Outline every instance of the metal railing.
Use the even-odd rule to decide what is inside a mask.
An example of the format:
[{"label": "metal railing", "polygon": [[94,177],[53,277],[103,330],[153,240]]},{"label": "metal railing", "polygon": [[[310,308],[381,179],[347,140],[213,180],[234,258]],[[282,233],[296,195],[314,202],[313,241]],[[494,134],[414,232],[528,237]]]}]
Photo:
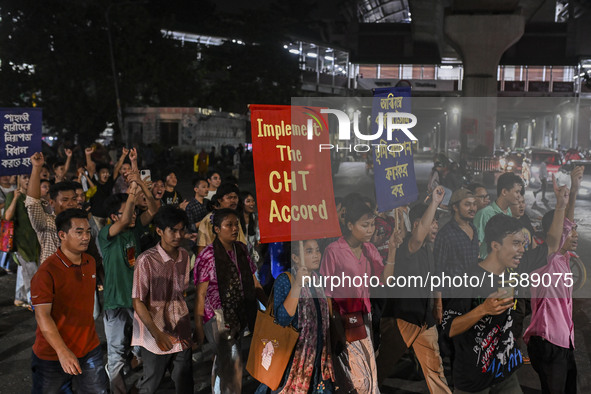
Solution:
[{"label": "metal railing", "polygon": [[467,161],[469,168],[471,168],[475,174],[482,174],[486,172],[496,172],[500,170],[499,158],[491,157],[480,157],[476,158],[469,158]]}]

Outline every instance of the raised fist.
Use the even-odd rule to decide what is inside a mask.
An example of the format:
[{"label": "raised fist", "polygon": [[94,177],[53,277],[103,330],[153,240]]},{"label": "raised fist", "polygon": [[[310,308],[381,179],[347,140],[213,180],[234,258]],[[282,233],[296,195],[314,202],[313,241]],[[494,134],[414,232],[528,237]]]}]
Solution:
[{"label": "raised fist", "polygon": [[445,188],[444,190],[443,186],[437,186],[433,192],[432,195],[433,201],[438,205],[443,201],[445,194]]},{"label": "raised fist", "polygon": [[42,167],[44,163],[45,163],[43,154],[41,152],[37,152],[33,154],[30,159],[33,166],[34,167]]}]

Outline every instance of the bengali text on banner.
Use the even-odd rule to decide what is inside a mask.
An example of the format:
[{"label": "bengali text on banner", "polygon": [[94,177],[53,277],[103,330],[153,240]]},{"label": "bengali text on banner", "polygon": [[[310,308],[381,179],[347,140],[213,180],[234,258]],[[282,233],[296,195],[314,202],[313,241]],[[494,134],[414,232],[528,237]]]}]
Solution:
[{"label": "bengali text on banner", "polygon": [[[407,135],[397,128],[392,135],[392,140],[387,140],[384,132],[378,146],[374,151],[374,178],[378,211],[383,212],[412,203],[418,198],[418,192],[414,170],[413,153],[413,143]],[[392,112],[411,113],[411,87],[396,87],[394,88],[379,88],[374,90],[372,109],[371,133],[375,134],[379,130],[381,113],[383,130],[387,130],[387,114]],[[391,122],[411,123],[408,119],[394,117]]]},{"label": "bengali text on banner", "polygon": [[30,174],[32,168],[30,157],[35,153],[41,151],[42,126],[42,111],[38,108],[0,108],[0,124],[2,136],[0,146],[0,175],[9,175]]}]

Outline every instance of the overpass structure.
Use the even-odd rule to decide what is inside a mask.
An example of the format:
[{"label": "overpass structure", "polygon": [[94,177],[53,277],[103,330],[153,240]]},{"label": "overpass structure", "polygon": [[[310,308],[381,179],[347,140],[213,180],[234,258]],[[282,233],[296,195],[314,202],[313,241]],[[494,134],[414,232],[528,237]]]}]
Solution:
[{"label": "overpass structure", "polygon": [[[467,154],[476,147],[489,153],[499,146],[518,148],[527,146],[591,148],[591,4],[591,0],[319,0],[310,25],[291,31],[292,42],[285,42],[284,51],[298,58],[302,75],[302,89],[306,95],[331,96],[368,96],[373,88],[394,86],[404,79],[413,86],[413,97],[445,97],[447,104],[460,97],[500,98],[498,100],[470,100],[455,104],[435,106],[432,117],[426,117],[422,127],[433,150],[445,151],[453,148]],[[511,109],[512,104],[532,100],[531,104],[519,105],[519,111]],[[220,37],[210,38],[208,42],[215,42]],[[456,122],[455,130],[449,125]]]}]

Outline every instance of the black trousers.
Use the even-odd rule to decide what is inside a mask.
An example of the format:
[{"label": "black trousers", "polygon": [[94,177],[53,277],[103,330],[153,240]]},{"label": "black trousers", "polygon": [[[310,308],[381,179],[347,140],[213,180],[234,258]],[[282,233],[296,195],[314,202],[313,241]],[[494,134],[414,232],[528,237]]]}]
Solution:
[{"label": "black trousers", "polygon": [[532,366],[539,375],[543,394],[560,394],[564,393],[569,394],[576,394],[576,381],[577,371],[574,356],[574,350],[557,346],[546,340],[537,336],[532,336],[529,341],[528,346],[528,351]]},{"label": "black trousers", "polygon": [[172,363],[171,377],[175,385],[175,391],[177,394],[188,393],[192,393],[194,389],[193,373],[192,368],[192,354],[191,347],[185,350],[177,353],[162,355],[155,354],[141,347],[141,355],[143,363],[143,374],[138,383],[138,388],[140,393],[155,393],[161,382],[170,363]]},{"label": "black trousers", "polygon": [[547,186],[547,179],[544,177],[543,176],[540,180],[541,184],[540,188],[536,191],[535,190],[535,194],[539,193],[541,190],[542,194],[542,198],[545,199],[546,190]]}]

